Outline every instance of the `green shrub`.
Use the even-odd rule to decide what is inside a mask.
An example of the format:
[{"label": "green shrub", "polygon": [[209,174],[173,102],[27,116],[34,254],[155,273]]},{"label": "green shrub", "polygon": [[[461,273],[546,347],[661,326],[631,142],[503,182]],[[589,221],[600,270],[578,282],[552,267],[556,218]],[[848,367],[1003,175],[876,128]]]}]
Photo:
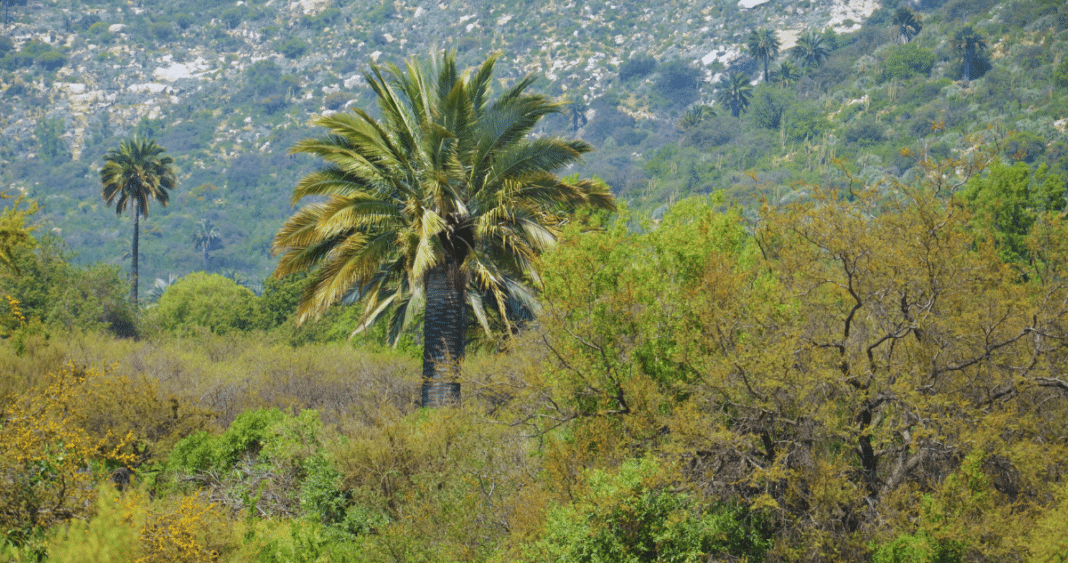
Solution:
[{"label": "green shrub", "polygon": [[672,105],[681,106],[689,105],[697,98],[701,80],[701,74],[698,69],[680,60],[676,60],[660,65],[655,83],[655,91]]},{"label": "green shrub", "polygon": [[227,10],[222,13],[221,18],[222,22],[230,29],[234,29],[251,16],[251,9],[247,6],[243,5],[238,7],[232,8]]},{"label": "green shrub", "polygon": [[620,81],[625,81],[636,78],[641,78],[650,74],[656,69],[657,63],[653,57],[646,55],[637,55],[632,57],[620,65],[619,74]]},{"label": "green shrub", "polygon": [[922,531],[914,535],[901,535],[891,542],[876,546],[873,550],[871,563],[959,563],[963,561],[963,552],[962,547],[958,542],[933,540],[928,534]]},{"label": "green shrub", "polygon": [[379,24],[383,23],[396,14],[396,8],[393,0],[382,0],[381,3],[367,14],[367,22],[371,24]]},{"label": "green shrub", "polygon": [[589,474],[589,492],[570,505],[550,510],[545,538],[531,546],[527,553],[531,560],[553,560],[589,563],[641,562],[646,561],[703,562],[720,555],[760,562],[771,544],[770,533],[744,509],[723,505],[704,512],[688,495],[671,491],[660,464],[651,458],[624,462],[616,474],[595,470]]},{"label": "green shrub", "polygon": [[151,319],[165,330],[176,332],[187,332],[204,329],[219,335],[255,329],[258,316],[257,298],[252,291],[221,275],[194,272],[168,287],[151,312]]},{"label": "green shrub", "polygon": [[92,35],[99,36],[108,32],[110,25],[105,22],[101,21],[93,24],[88,28],[88,32]]},{"label": "green shrub", "polygon": [[183,12],[175,15],[174,18],[174,23],[183,31],[187,29],[195,22],[195,18],[191,15],[187,13]]},{"label": "green shrub", "polygon": [[288,59],[295,59],[299,58],[305,54],[309,47],[309,44],[304,40],[297,38],[291,38],[279,47],[279,51]]},{"label": "green shrub", "polygon": [[330,25],[337,23],[341,18],[341,11],[336,8],[328,8],[313,16],[311,15],[301,17],[301,23],[305,26],[316,30],[320,30]]},{"label": "green shrub", "polygon": [[344,105],[350,100],[354,98],[352,95],[346,92],[338,91],[339,92],[334,92],[328,95],[324,98],[324,106],[330,110],[337,110]]},{"label": "green shrub", "polygon": [[1015,162],[1025,162],[1029,164],[1033,163],[1046,151],[1046,143],[1044,139],[1033,133],[1024,131],[1011,135],[1005,142],[1003,151],[1006,157]]},{"label": "green shrub", "polygon": [[872,146],[881,142],[885,139],[885,135],[884,128],[870,119],[860,119],[859,121],[846,128],[843,137],[844,141],[848,144],[855,144],[862,147]]},{"label": "green shrub", "polygon": [[277,408],[246,411],[237,416],[226,431],[216,436],[204,431],[197,432],[177,442],[171,452],[168,461],[168,470],[190,473],[212,469],[224,471],[232,467],[241,457],[246,456],[258,459],[264,446],[272,436],[271,428],[287,416]]},{"label": "green shrub", "polygon": [[172,40],[175,37],[176,33],[172,24],[167,22],[156,22],[151,24],[149,29],[150,33],[156,40],[164,42]]},{"label": "green shrub", "polygon": [[0,56],[2,56],[14,49],[14,43],[9,37],[5,36],[0,36]]},{"label": "green shrub", "polygon": [[911,42],[894,48],[889,51],[883,64],[883,78],[894,78],[903,80],[916,76],[928,76],[935,61],[935,54],[931,51],[920,47]]},{"label": "green shrub", "polygon": [[795,97],[792,92],[763,85],[756,89],[751,105],[751,112],[754,123],[763,128],[770,129],[778,129],[781,124]]},{"label": "green shrub", "polygon": [[1064,88],[1068,88],[1068,57],[1063,57],[1062,61],[1057,67],[1054,73],[1054,81],[1057,86]]}]

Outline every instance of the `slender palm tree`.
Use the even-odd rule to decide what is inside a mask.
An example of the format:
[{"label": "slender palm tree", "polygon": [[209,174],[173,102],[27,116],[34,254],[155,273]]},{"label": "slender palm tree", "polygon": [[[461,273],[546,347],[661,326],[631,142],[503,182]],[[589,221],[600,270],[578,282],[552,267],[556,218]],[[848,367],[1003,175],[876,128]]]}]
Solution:
[{"label": "slender palm tree", "polygon": [[131,250],[131,303],[137,311],[138,290],[139,224],[141,216],[148,217],[150,201],[154,199],[165,207],[169,201],[169,191],[176,187],[176,179],[172,167],[173,159],[164,154],[165,150],[151,140],[136,136],[131,140],[122,142],[119,148],[110,150],[105,156],[105,162],[100,171],[103,199],[109,206],[115,204],[116,214],[121,214],[129,205],[133,221],[133,232]]},{"label": "slender palm tree", "polygon": [[891,19],[891,23],[894,27],[897,33],[897,37],[902,44],[907,43],[919,33],[922,29],[922,22],[917,14],[907,7],[902,6],[897,8]]},{"label": "slender palm tree", "polygon": [[792,49],[794,56],[801,60],[803,66],[807,68],[814,68],[819,66],[830,54],[830,50],[824,43],[824,39],[823,35],[812,31],[807,31],[800,36],[796,44]]},{"label": "slender palm tree", "polygon": [[206,219],[202,219],[198,224],[197,230],[193,233],[192,240],[195,249],[199,250],[202,255],[203,268],[206,270],[210,261],[210,251],[215,245],[221,241],[221,237],[218,231],[211,222]]},{"label": "slender palm tree", "polygon": [[787,88],[801,78],[801,74],[797,67],[790,61],[786,60],[781,63],[778,69],[771,72],[771,80],[779,85],[783,89]]},{"label": "slender palm tree", "polygon": [[727,76],[722,77],[718,83],[717,100],[722,104],[730,108],[733,117],[740,117],[740,114],[746,111],[750,102],[752,95],[752,87],[748,75],[741,73],[734,72]]},{"label": "slender palm tree", "polygon": [[328,164],[300,180],[293,192],[294,203],[308,197],[314,200],[289,218],[274,239],[273,251],[281,254],[275,276],[306,271],[312,272],[298,307],[298,323],[319,316],[342,298],[361,301],[365,310],[356,332],[378,319],[389,317],[389,335],[394,339],[423,310],[423,406],[439,406],[459,399],[458,367],[465,354],[468,307],[482,328],[488,329],[487,308],[508,315],[510,300],[529,296],[528,286],[540,283],[532,261],[541,251],[552,246],[562,225],[578,206],[614,209],[612,194],[601,181],[560,179],[553,173],[578,161],[592,147],[583,141],[528,136],[542,117],[566,108],[543,96],[527,92],[536,79],[528,75],[494,100],[490,100],[496,56],[491,56],[476,71],[459,74],[453,53],[435,60],[436,72],[413,59],[405,68],[372,66],[365,77],[379,101],[380,119],[360,109],[318,118],[315,123],[328,131],[322,138],[300,140],[291,151],[319,156]]},{"label": "slender palm tree", "polygon": [[748,38],[748,48],[751,55],[755,58],[762,59],[764,66],[764,79],[766,83],[769,78],[768,62],[779,54],[780,42],[774,30],[762,28],[751,32]]},{"label": "slender palm tree", "polygon": [[951,40],[951,45],[954,51],[960,56],[962,61],[964,78],[966,83],[975,78],[979,70],[979,52],[988,48],[982,36],[975,31],[971,26],[966,26],[957,32]]}]

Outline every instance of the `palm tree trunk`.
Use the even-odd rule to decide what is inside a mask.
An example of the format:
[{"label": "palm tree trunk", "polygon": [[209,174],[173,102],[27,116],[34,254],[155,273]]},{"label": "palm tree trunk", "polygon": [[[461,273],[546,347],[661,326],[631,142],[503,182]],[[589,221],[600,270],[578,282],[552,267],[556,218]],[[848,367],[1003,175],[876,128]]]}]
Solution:
[{"label": "palm tree trunk", "polygon": [[130,300],[135,314],[138,309],[138,275],[139,237],[139,223],[140,211],[136,204],[132,206],[133,214],[133,232],[131,252],[131,287]]},{"label": "palm tree trunk", "polygon": [[465,355],[466,312],[465,303],[466,279],[455,260],[448,260],[428,271],[426,279],[426,307],[424,323],[424,342],[422,404],[426,407],[437,407],[460,401],[459,365]]}]

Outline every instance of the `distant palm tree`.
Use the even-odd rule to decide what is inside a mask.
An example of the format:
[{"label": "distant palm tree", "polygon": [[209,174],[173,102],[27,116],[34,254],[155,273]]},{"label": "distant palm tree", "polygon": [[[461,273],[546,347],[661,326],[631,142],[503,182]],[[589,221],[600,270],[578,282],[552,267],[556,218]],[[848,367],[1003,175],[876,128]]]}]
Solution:
[{"label": "distant palm tree", "polygon": [[679,121],[679,129],[688,130],[692,129],[709,118],[717,116],[715,112],[709,105],[694,105],[688,109]]},{"label": "distant palm tree", "polygon": [[203,269],[207,270],[210,260],[210,251],[221,239],[219,233],[212,223],[206,219],[203,219],[199,222],[197,230],[193,234],[192,239],[195,249],[199,250],[202,254]]},{"label": "distant palm tree", "polygon": [[168,275],[168,279],[156,278],[151,289],[146,294],[146,298],[151,302],[157,302],[164,292],[180,278],[172,273]]},{"label": "distant palm tree", "polygon": [[768,62],[779,54],[780,42],[774,30],[761,28],[750,33],[748,40],[748,48],[751,55],[755,58],[762,59],[764,66],[764,79],[766,83],[769,78]]},{"label": "distant palm tree", "polygon": [[917,14],[910,9],[902,6],[897,9],[891,19],[891,23],[895,28],[898,34],[898,38],[903,44],[908,42],[918,34],[922,29],[922,24]]},{"label": "distant palm tree", "polygon": [[982,36],[977,33],[971,26],[967,26],[957,32],[951,40],[951,45],[953,49],[961,58],[963,66],[965,83],[976,77],[979,71],[979,62],[980,64],[979,52],[987,48],[987,46]]},{"label": "distant palm tree", "polygon": [[799,37],[797,44],[791,49],[794,56],[801,60],[803,66],[807,68],[814,68],[819,66],[830,54],[830,50],[824,43],[824,39],[823,35],[812,31],[807,31]]},{"label": "distant palm tree", "polygon": [[119,149],[111,149],[105,156],[105,162],[100,171],[103,199],[109,206],[114,203],[117,214],[121,214],[129,204],[133,220],[133,232],[131,250],[131,302],[136,312],[138,295],[139,221],[141,216],[148,217],[150,200],[154,199],[166,206],[169,199],[169,191],[176,187],[176,179],[172,167],[173,161],[154,141],[135,136],[132,140],[121,142]]},{"label": "distant palm tree", "polygon": [[747,110],[752,94],[752,87],[747,74],[735,72],[727,76],[722,77],[717,85],[718,89],[717,94],[717,101],[730,108],[733,117],[740,117],[740,114]]},{"label": "distant palm tree", "polygon": [[787,60],[782,62],[777,70],[772,71],[771,76],[772,82],[779,84],[781,88],[786,88],[790,86],[800,79],[801,73],[797,67],[792,62]]},{"label": "distant palm tree", "polygon": [[572,125],[572,134],[577,133],[580,127],[585,126],[588,122],[586,115],[588,107],[584,102],[577,100],[566,104]]},{"label": "distant palm tree", "polygon": [[281,255],[275,276],[308,271],[312,272],[298,308],[298,320],[315,318],[341,299],[352,298],[366,305],[358,331],[378,319],[391,316],[389,332],[394,341],[409,321],[423,312],[423,406],[437,407],[459,399],[458,367],[465,354],[468,306],[485,329],[488,325],[483,295],[496,304],[498,312],[508,315],[509,301],[525,292],[524,285],[539,281],[534,258],[552,245],[571,212],[580,207],[615,208],[610,190],[602,182],[558,178],[554,173],[576,162],[593,147],[583,141],[529,136],[543,116],[566,110],[547,97],[527,92],[536,78],[527,76],[492,100],[494,55],[472,73],[458,73],[453,54],[434,61],[437,72],[414,60],[405,69],[373,67],[365,76],[380,105],[380,118],[359,110],[319,118],[314,122],[328,131],[322,137],[300,140],[291,151],[322,157],[328,164],[300,180],[294,191],[294,202],[307,197],[314,200],[289,218],[274,239],[273,250]]}]

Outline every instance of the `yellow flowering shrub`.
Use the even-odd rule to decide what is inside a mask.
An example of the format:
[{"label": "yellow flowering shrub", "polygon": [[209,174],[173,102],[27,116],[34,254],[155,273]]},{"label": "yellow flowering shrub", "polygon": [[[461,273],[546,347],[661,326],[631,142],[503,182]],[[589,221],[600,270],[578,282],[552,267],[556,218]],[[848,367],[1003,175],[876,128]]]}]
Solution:
[{"label": "yellow flowering shrub", "polygon": [[73,418],[87,381],[100,376],[98,371],[81,369],[71,364],[51,376],[47,385],[4,401],[0,411],[0,542],[20,546],[39,539],[43,529],[74,518],[88,516],[94,503],[96,479],[107,464],[126,465],[134,461],[131,455],[121,453],[132,437],[93,439]]},{"label": "yellow flowering shrub", "polygon": [[178,563],[191,562],[204,563],[218,561],[222,546],[228,545],[230,523],[222,522],[223,517],[214,511],[214,505],[206,503],[198,496],[183,496],[152,500],[143,489],[128,489],[121,493],[106,482],[100,485],[94,515],[88,520],[73,520],[69,525],[59,528],[47,547],[48,562],[53,563],[100,563],[104,562],[141,563]]},{"label": "yellow flowering shrub", "polygon": [[197,495],[189,495],[154,503],[139,534],[142,556],[136,559],[136,563],[196,563],[213,562],[219,559],[221,545],[225,544],[225,535],[220,535],[228,526],[214,510],[215,505],[206,503]]}]

